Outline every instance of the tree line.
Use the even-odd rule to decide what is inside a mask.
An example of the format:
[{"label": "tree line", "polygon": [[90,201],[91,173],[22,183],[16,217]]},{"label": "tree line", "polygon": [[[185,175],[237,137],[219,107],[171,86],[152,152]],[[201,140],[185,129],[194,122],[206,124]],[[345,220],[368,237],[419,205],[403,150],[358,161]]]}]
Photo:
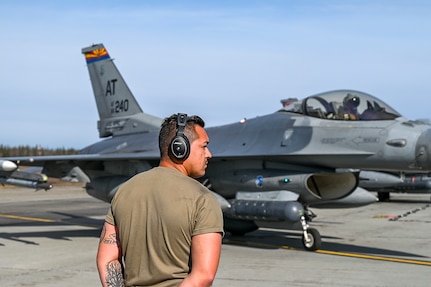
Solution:
[{"label": "tree line", "polygon": [[6,157],[29,156],[34,156],[57,155],[70,155],[77,154],[78,150],[71,148],[67,148],[63,147],[59,148],[45,148],[39,145],[35,146],[24,145],[20,146],[13,147],[2,145],[0,145],[0,157]]}]

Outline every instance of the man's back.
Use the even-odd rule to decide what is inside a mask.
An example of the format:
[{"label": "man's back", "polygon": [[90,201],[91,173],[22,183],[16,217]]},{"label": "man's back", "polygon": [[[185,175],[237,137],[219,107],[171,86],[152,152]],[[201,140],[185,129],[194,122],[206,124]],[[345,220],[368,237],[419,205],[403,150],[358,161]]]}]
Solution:
[{"label": "man's back", "polygon": [[113,218],[107,217],[108,222],[117,226],[125,263],[125,278],[128,285],[150,285],[162,282],[159,286],[174,286],[180,283],[190,272],[190,248],[192,236],[207,233],[222,232],[222,217],[219,205],[215,198],[208,190],[195,180],[173,169],[161,167],[157,167],[147,172],[139,174],[124,184],[117,193],[112,203]]}]

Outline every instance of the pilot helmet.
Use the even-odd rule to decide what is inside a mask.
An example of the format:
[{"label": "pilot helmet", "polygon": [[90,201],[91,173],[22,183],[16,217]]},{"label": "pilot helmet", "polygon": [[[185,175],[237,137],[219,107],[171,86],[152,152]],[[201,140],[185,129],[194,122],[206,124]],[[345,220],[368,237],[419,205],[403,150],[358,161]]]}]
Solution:
[{"label": "pilot helmet", "polygon": [[350,107],[355,107],[355,108],[359,106],[360,102],[360,98],[357,96],[349,93],[344,99],[343,102],[344,105]]}]

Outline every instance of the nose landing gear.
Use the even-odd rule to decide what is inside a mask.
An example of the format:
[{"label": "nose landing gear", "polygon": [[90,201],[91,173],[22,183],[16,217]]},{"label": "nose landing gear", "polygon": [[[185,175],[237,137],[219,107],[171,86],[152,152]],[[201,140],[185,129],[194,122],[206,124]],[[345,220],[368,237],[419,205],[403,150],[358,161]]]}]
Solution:
[{"label": "nose landing gear", "polygon": [[321,245],[321,238],[320,234],[317,229],[311,228],[309,226],[306,221],[305,216],[303,215],[300,220],[303,230],[302,243],[305,249],[309,251],[313,251],[319,249]]}]

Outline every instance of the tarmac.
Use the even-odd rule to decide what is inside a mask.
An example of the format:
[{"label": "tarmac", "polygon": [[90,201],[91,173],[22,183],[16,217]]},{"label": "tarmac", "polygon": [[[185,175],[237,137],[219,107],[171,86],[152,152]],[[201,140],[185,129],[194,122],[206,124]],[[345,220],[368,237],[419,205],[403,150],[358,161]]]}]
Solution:
[{"label": "tarmac", "polygon": [[[221,261],[213,286],[247,287],[252,286],[393,286],[431,286],[431,217],[430,194],[391,194],[391,202],[381,202],[359,208],[343,209],[313,209],[317,216],[310,225],[322,234],[322,248],[313,252],[303,250],[301,242],[301,235],[298,231],[262,229],[242,236],[226,235],[223,241]],[[0,188],[0,286],[100,286],[95,260],[101,226],[109,205],[91,197],[78,185],[55,187],[51,190],[36,192],[30,189],[12,188]]]}]

